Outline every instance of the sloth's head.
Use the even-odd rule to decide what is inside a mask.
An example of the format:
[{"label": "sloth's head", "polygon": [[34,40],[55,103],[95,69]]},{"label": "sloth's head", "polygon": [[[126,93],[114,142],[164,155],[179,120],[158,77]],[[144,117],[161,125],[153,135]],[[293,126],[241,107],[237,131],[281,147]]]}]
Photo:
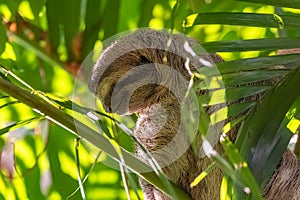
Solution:
[{"label": "sloth's head", "polygon": [[209,63],[213,63],[212,58],[207,55],[201,55],[202,60],[202,64],[199,56],[195,54],[193,48],[197,45],[196,41],[181,35],[172,34],[162,31],[157,31],[150,29],[140,29],[118,39],[104,50],[93,69],[89,84],[89,88],[101,101],[107,112],[114,112],[120,114],[128,114],[140,111],[150,105],[160,103],[160,104],[169,103],[172,101],[181,101],[187,88],[190,76],[189,69],[193,70],[199,67],[204,66],[205,62]]}]

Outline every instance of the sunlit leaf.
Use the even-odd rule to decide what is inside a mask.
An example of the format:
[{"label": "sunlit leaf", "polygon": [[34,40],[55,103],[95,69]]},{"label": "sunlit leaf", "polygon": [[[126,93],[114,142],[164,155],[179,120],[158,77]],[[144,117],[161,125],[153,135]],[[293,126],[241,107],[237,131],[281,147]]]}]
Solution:
[{"label": "sunlit leaf", "polygon": [[220,200],[230,200],[234,197],[232,197],[233,189],[232,191],[233,185],[233,181],[228,175],[224,175],[226,176],[223,176],[221,187],[220,196]]},{"label": "sunlit leaf", "polygon": [[0,105],[0,109],[5,108],[7,106],[15,104],[20,103],[20,101],[13,101],[6,103],[2,105]]},{"label": "sunlit leaf", "polygon": [[[14,16],[18,9],[19,5],[22,0],[17,0],[9,1],[11,0],[6,0],[4,1],[6,6],[7,6],[10,11],[12,16]],[[2,1],[1,2],[2,4]]]},{"label": "sunlit leaf", "polygon": [[[63,153],[71,158],[69,159],[73,161],[74,156],[71,151],[70,146],[65,144],[70,143],[74,144],[73,140],[73,136],[66,134],[68,132],[62,130],[59,126],[54,126],[49,135],[49,142],[47,150],[52,178],[53,185],[62,198],[66,199],[66,197],[70,195],[71,191],[75,191],[78,185],[76,180],[68,174],[64,172],[61,166],[60,167],[61,163],[58,156]],[[76,173],[76,164],[68,162],[70,160],[63,160],[62,165],[66,165],[75,169],[71,171]],[[78,192],[72,197],[76,199],[81,199],[80,193]],[[63,183],[64,187],[60,184]],[[61,138],[58,141],[57,138]]]},{"label": "sunlit leaf", "polygon": [[192,188],[199,184],[216,166],[216,164],[214,163],[208,167],[202,172],[190,183],[190,187]]},{"label": "sunlit leaf", "polygon": [[7,126],[7,127],[0,129],[0,135],[2,135],[16,129],[21,127],[30,123],[44,119],[44,117],[36,117],[22,121],[16,122],[12,124]]},{"label": "sunlit leaf", "polygon": [[39,13],[40,15],[41,10],[44,5],[46,1],[47,0],[41,0],[37,1],[33,0],[28,0],[32,11],[34,15],[35,19],[39,18]]},{"label": "sunlit leaf", "polygon": [[138,24],[139,27],[147,27],[149,23],[149,21],[153,18],[152,11],[155,5],[156,4],[160,1],[158,0],[153,0],[151,1],[141,1],[140,5],[139,5],[141,9],[140,18]]},{"label": "sunlit leaf", "polygon": [[18,164],[18,173],[21,177],[26,177],[26,179],[24,178],[24,183],[26,188],[26,192],[29,198],[40,199],[44,198],[44,196],[42,193],[40,185],[41,168],[38,164],[39,158],[36,147],[37,141],[31,136],[27,136],[15,143],[15,156],[16,164]]}]

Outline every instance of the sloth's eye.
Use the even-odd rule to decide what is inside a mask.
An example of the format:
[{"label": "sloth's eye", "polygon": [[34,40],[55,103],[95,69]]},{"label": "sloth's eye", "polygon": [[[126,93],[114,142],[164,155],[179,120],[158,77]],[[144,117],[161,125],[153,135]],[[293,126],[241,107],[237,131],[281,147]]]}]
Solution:
[{"label": "sloth's eye", "polygon": [[144,56],[140,56],[142,57],[140,58],[142,62],[146,64],[147,63],[153,63]]}]

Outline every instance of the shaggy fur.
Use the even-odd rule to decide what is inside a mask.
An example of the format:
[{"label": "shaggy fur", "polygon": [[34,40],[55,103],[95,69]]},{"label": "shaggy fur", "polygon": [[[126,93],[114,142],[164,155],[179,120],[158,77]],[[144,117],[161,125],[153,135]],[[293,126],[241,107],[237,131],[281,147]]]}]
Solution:
[{"label": "shaggy fur", "polygon": [[[190,76],[185,64],[188,57],[192,70],[203,67],[196,56],[186,47],[197,45],[197,42],[179,35],[148,29],[142,29],[122,37],[105,49],[94,67],[89,85],[90,90],[102,101],[106,111],[121,114],[139,113],[138,119],[135,130],[135,135],[154,157],[170,180],[177,184],[189,193],[194,200],[214,200],[219,199],[219,195],[222,173],[220,169],[216,168],[202,181],[196,187],[190,188],[190,183],[205,169],[212,163],[208,157],[200,158],[191,147],[185,148],[191,143],[181,124],[182,118],[180,110],[180,105],[188,86]],[[264,191],[265,198],[269,200],[276,199],[299,199],[299,190],[297,186],[300,182],[299,174],[300,170],[299,161],[292,153],[286,152]],[[170,198],[141,179],[141,184],[146,200],[166,200]],[[204,54],[199,57],[207,64],[223,61],[217,54]],[[141,148],[136,147],[137,156],[148,164],[147,156]],[[214,147],[218,152],[224,151],[218,142]],[[236,131],[231,133],[230,137],[234,140],[236,136]],[[217,107],[211,107],[206,112],[212,112]],[[201,141],[198,137],[198,145],[201,146]],[[166,145],[170,146],[165,150],[163,149]],[[136,66],[145,66],[140,69]],[[172,141],[176,134],[177,139]],[[170,159],[175,161],[169,163]]]}]

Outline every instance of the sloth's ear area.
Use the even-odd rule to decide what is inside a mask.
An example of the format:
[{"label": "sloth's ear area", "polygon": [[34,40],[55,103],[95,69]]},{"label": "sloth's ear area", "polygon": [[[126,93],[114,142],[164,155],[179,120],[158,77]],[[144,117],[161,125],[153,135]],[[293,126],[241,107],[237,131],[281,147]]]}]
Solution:
[{"label": "sloth's ear area", "polygon": [[140,57],[141,62],[144,64],[152,63],[153,62],[149,60],[146,56],[142,55]]},{"label": "sloth's ear area", "polygon": [[111,107],[113,112],[123,115],[124,114],[129,114],[139,112],[151,104],[150,98],[154,95],[155,86],[159,85],[158,78],[158,73],[153,63],[149,63],[147,57],[142,57],[136,56],[136,59],[140,61],[140,62],[135,61],[135,65],[124,73],[122,75],[115,83],[111,89]]}]

